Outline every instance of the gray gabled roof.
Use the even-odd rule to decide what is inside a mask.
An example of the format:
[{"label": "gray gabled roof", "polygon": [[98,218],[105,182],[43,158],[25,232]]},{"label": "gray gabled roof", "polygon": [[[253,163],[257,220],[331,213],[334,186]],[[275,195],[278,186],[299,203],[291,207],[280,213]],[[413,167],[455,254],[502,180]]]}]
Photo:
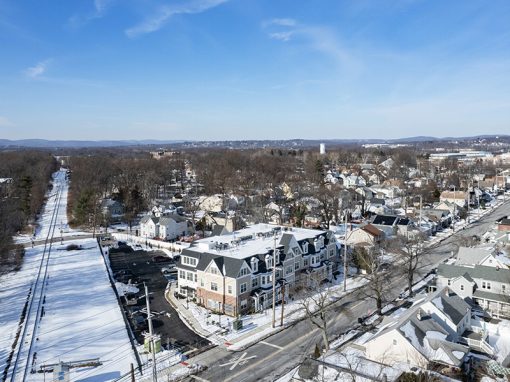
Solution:
[{"label": "gray gabled roof", "polygon": [[186,221],[186,218],[183,217],[177,214],[166,214],[160,218],[160,224],[165,224],[169,222],[172,220],[178,223]]},{"label": "gray gabled roof", "polygon": [[225,230],[225,227],[226,226],[217,224],[213,228],[211,236],[219,236],[223,234],[228,231]]},{"label": "gray gabled roof", "polygon": [[481,298],[487,300],[496,301],[508,304],[510,304],[510,296],[499,294],[493,293],[478,289],[473,293],[473,297],[477,298]]},{"label": "gray gabled roof", "polygon": [[491,253],[484,249],[479,248],[463,247],[459,247],[455,264],[458,265],[473,265],[478,264],[488,257]]},{"label": "gray gabled roof", "polygon": [[510,269],[498,268],[479,265],[472,267],[463,266],[452,264],[440,264],[437,269],[437,275],[450,279],[462,276],[466,273],[473,279],[478,279],[488,281],[500,282],[501,283],[510,284]]},{"label": "gray gabled roof", "polygon": [[196,269],[202,271],[206,269],[212,261],[214,262],[220,271],[221,274],[227,277],[237,278],[237,277],[242,266],[245,261],[244,259],[239,259],[212,254],[205,252],[202,253],[194,251],[187,250],[183,250],[182,255],[188,256],[189,254],[193,254],[195,258],[199,259]]},{"label": "gray gabled roof", "polygon": [[160,219],[151,215],[146,215],[140,220],[140,224],[144,224],[150,221],[151,220],[155,223],[153,224],[157,224],[159,220]]},{"label": "gray gabled roof", "polygon": [[453,292],[448,288],[435,295],[431,300],[432,304],[433,304],[441,311],[457,326],[463,319],[470,307],[463,299]]},{"label": "gray gabled roof", "polygon": [[279,245],[284,247],[283,250],[284,250],[284,254],[287,254],[290,248],[290,244],[294,236],[291,234],[287,233],[283,233],[280,240]]}]

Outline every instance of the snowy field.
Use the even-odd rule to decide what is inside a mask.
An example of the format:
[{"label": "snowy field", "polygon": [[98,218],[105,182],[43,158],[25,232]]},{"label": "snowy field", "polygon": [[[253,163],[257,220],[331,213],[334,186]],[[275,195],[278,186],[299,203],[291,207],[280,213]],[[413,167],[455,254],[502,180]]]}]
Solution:
[{"label": "snowy field", "polygon": [[[34,365],[36,370],[43,364],[53,364],[62,361],[78,361],[98,358],[102,364],[97,367],[71,369],[70,381],[97,382],[114,380],[129,371],[131,363],[137,365],[117,300],[108,278],[107,271],[96,241],[92,239],[73,240],[74,244],[81,245],[82,250],[65,251],[65,246],[54,242],[49,262],[48,277],[45,292],[44,312],[37,327],[37,335],[32,354],[37,354]],[[4,371],[18,328],[21,313],[25,304],[30,287],[35,280],[44,250],[44,245],[40,245],[27,249],[23,265],[20,271],[5,275],[0,278],[0,366],[0,374]],[[59,208],[56,224],[55,236],[60,235],[60,227],[67,227],[66,207],[68,186],[63,171],[58,171],[54,176],[54,183],[63,186],[61,198],[56,197],[56,185],[50,192],[47,203],[39,220],[36,240],[45,239],[51,229],[52,214],[57,204]],[[33,381],[51,380],[51,374],[29,374],[26,380]],[[77,233],[67,230],[69,235]]]},{"label": "snowy field", "polygon": [[[96,241],[90,238],[73,242],[82,246],[83,250],[66,251],[66,250],[52,252],[49,271],[50,276],[46,291],[45,314],[41,321],[35,350],[37,354],[37,365],[57,363],[61,361],[77,361],[85,359],[99,358],[103,365],[96,368],[72,369],[71,381],[106,381],[114,379],[129,371],[131,362],[136,365],[136,361],[115,295],[110,285],[103,260]],[[43,374],[32,380],[43,380]]]},{"label": "snowy field", "polygon": [[40,263],[43,246],[27,249],[24,259],[24,263],[21,270],[17,272],[12,272],[0,278],[0,375],[2,374],[6,365],[6,361],[11,349],[17,330],[21,313],[25,304],[31,283],[35,279]]}]

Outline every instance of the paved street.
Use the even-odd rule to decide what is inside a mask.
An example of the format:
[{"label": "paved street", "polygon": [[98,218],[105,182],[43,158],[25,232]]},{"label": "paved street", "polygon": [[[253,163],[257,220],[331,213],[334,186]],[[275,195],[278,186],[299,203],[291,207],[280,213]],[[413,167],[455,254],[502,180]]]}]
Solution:
[{"label": "paved street", "polygon": [[[230,352],[221,347],[217,347],[192,359],[191,362],[209,366],[207,370],[199,375],[197,379],[191,376],[188,380],[237,382],[260,381],[271,381],[295,367],[304,357],[312,352],[316,343],[320,343],[320,333],[305,320],[298,323],[240,352]],[[442,242],[430,248],[424,256],[419,272],[423,276],[458,249],[457,243],[461,238],[476,235],[480,236],[489,229],[496,219],[504,215],[510,214],[510,201],[506,203],[467,228],[456,233]],[[357,318],[376,308],[373,301],[364,297],[361,292],[356,292],[345,297],[331,306],[329,313],[330,335],[334,336],[347,330],[357,324]],[[393,276],[389,282],[393,285],[391,297],[395,298],[404,290],[406,283],[402,276]]]}]

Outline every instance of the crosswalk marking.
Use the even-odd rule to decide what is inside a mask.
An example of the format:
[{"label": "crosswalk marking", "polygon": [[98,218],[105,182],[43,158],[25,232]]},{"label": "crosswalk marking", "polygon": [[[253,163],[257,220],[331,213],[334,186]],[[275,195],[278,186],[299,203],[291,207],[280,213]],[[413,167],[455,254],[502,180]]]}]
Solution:
[{"label": "crosswalk marking", "polygon": [[283,347],[270,343],[264,341],[260,341],[260,343],[273,347],[277,349],[282,350],[283,348]]}]

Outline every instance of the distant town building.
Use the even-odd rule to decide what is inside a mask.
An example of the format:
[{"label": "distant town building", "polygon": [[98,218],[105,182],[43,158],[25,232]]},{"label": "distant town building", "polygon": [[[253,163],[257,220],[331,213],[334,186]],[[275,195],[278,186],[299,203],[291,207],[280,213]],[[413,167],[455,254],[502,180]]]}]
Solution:
[{"label": "distant town building", "polygon": [[326,148],[324,143],[321,143],[320,146],[320,153],[321,155],[325,155],[326,153]]}]

